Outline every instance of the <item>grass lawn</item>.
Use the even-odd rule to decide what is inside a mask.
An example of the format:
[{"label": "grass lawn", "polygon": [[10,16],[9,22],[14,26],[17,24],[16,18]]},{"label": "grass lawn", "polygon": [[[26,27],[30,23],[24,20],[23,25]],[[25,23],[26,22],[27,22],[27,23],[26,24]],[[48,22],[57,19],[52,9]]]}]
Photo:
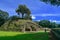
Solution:
[{"label": "grass lawn", "polygon": [[0,40],[49,40],[48,33],[43,32],[31,33],[27,33],[15,32],[10,32],[0,31]]}]

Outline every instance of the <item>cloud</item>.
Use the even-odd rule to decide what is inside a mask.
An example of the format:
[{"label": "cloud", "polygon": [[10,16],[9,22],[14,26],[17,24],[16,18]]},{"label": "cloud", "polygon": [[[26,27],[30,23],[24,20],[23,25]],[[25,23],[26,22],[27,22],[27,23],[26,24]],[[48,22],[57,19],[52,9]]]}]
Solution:
[{"label": "cloud", "polygon": [[51,22],[57,22],[57,20],[48,20]]},{"label": "cloud", "polygon": [[36,17],[34,16],[32,16],[32,19],[36,19]]},{"label": "cloud", "polygon": [[40,20],[35,20],[38,21],[42,21]]},{"label": "cloud", "polygon": [[50,20],[48,21],[53,22],[60,23],[60,21],[56,20]]},{"label": "cloud", "polygon": [[46,14],[33,14],[31,15],[38,16],[43,16],[41,17],[50,16],[60,16],[60,14],[48,14],[44,13]]}]

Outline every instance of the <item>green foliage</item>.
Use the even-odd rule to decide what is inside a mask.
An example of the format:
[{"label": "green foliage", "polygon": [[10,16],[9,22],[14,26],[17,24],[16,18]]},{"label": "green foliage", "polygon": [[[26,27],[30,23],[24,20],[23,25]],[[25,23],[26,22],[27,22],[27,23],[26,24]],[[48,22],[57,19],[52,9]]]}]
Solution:
[{"label": "green foliage", "polygon": [[32,20],[32,17],[28,15],[26,15],[25,17],[24,15],[24,19],[28,20]]},{"label": "green foliage", "polygon": [[10,19],[11,21],[20,19],[20,17],[18,16],[13,16],[9,17],[9,21]]},{"label": "green foliage", "polygon": [[54,22],[50,22],[50,24],[49,28],[57,28],[58,26],[59,25]]},{"label": "green foliage", "polygon": [[0,17],[1,17],[5,19],[7,19],[9,15],[7,12],[0,10]]},{"label": "green foliage", "polygon": [[39,26],[40,25],[43,27],[54,28],[58,28],[59,26],[59,24],[54,23],[56,22],[51,22],[47,20],[42,20],[39,22]]},{"label": "green foliage", "polygon": [[58,24],[58,28],[60,28],[60,24]]},{"label": "green foliage", "polygon": [[60,4],[60,0],[39,0],[48,4],[49,2],[51,5],[55,5],[59,6]]},{"label": "green foliage", "polygon": [[50,23],[50,21],[46,20],[42,20],[39,22],[39,26],[40,25],[44,27],[49,27]]},{"label": "green foliage", "polygon": [[5,22],[6,21],[7,21],[9,14],[7,12],[0,10],[0,26],[4,24]]},{"label": "green foliage", "polygon": [[17,9],[16,10],[16,11],[21,18],[22,15],[22,19],[26,16],[28,16],[25,18],[29,19],[27,17],[29,17],[30,19],[29,15],[30,17],[31,12],[30,11],[26,6],[27,5],[19,5]]}]

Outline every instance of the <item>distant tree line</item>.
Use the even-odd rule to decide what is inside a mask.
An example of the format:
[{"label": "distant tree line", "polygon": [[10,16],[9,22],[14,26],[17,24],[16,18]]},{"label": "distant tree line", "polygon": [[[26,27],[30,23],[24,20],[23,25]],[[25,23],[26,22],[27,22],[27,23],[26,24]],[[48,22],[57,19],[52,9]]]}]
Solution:
[{"label": "distant tree line", "polygon": [[52,28],[60,28],[60,24],[54,23],[56,22],[51,22],[47,20],[41,20],[41,22],[40,20],[38,24],[43,27]]}]

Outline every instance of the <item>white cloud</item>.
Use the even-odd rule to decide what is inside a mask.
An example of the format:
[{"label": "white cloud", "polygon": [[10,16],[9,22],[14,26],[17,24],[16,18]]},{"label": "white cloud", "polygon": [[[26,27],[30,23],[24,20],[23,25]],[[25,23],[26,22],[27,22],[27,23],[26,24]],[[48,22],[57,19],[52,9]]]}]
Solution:
[{"label": "white cloud", "polygon": [[52,22],[58,22],[56,23],[60,22],[60,21],[54,20],[48,20]]},{"label": "white cloud", "polygon": [[50,16],[60,16],[60,14],[49,14],[43,13],[45,14],[32,14],[35,16],[43,16],[41,17]]},{"label": "white cloud", "polygon": [[36,19],[36,17],[34,16],[32,16],[32,19]]},{"label": "white cloud", "polygon": [[40,20],[35,20],[38,21],[42,21]]}]

